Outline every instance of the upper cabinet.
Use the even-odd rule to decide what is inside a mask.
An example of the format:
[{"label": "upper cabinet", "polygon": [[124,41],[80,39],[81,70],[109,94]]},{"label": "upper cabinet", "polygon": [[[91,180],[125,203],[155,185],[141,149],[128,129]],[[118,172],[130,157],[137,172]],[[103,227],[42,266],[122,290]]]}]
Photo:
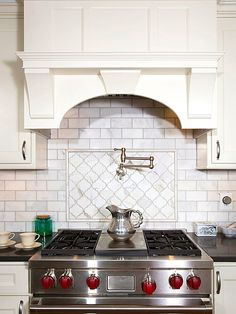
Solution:
[{"label": "upper cabinet", "polygon": [[1,44],[0,55],[0,121],[1,128],[0,135],[0,169],[43,169],[47,167],[47,138],[40,134],[24,130],[23,119],[24,116],[23,111],[24,102],[23,98],[24,88],[24,75],[21,62],[16,55],[16,51],[23,49],[23,15],[16,11],[16,6],[0,4],[0,40]]},{"label": "upper cabinet", "polygon": [[219,14],[218,21],[218,50],[224,52],[224,56],[219,63],[218,76],[218,128],[208,133],[201,136],[197,139],[197,167],[200,169],[236,169],[236,143],[235,139],[236,129],[236,90],[235,86],[236,78],[236,10],[230,12],[230,5],[228,10]]}]

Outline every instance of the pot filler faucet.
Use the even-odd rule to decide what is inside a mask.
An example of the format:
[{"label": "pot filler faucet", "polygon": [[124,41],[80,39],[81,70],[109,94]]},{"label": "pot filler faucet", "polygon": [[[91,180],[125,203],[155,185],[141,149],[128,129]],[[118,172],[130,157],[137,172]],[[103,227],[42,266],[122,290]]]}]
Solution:
[{"label": "pot filler faucet", "polygon": [[[122,177],[126,175],[126,169],[129,168],[146,168],[153,169],[154,167],[154,158],[153,156],[145,157],[130,157],[126,156],[126,148],[122,147],[123,148],[114,148],[114,151],[121,151],[120,161],[121,161],[117,168],[116,173],[121,181]],[[141,160],[141,161],[145,160],[149,160],[149,164],[147,165],[137,164],[139,165],[133,164],[125,164],[126,160]]]}]

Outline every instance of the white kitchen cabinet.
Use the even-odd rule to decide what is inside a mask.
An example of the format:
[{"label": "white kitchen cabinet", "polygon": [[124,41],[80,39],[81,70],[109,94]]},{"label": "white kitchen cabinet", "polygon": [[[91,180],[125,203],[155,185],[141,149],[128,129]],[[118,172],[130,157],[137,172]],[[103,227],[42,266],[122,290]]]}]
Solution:
[{"label": "white kitchen cabinet", "polygon": [[236,143],[235,139],[236,129],[236,105],[235,107],[236,99],[236,87],[235,89],[236,76],[236,16],[230,15],[230,17],[218,17],[218,51],[224,51],[224,56],[219,64],[218,75],[218,126],[217,130],[214,130],[201,136],[197,140],[197,169],[236,169]]},{"label": "white kitchen cabinet", "polygon": [[23,123],[23,110],[24,102],[23,98],[24,82],[24,75],[21,63],[16,55],[16,51],[23,49],[23,19],[16,13],[10,15],[8,9],[7,5],[0,4],[0,40],[1,44],[0,55],[0,139],[0,169],[43,169],[47,167],[47,138],[41,134],[32,132],[29,130],[24,130]]},{"label": "white kitchen cabinet", "polygon": [[[29,314],[29,301],[28,268],[28,264],[23,262],[0,262],[0,314]],[[22,312],[19,310],[22,309]]]},{"label": "white kitchen cabinet", "polygon": [[214,304],[215,314],[231,314],[236,312],[236,300],[235,296],[236,286],[236,263],[214,263]]}]

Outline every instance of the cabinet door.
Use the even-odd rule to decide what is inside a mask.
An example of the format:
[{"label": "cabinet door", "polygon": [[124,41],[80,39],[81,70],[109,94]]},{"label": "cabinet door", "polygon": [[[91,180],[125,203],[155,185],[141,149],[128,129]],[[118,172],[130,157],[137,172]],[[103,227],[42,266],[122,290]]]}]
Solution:
[{"label": "cabinet door", "polygon": [[[23,19],[8,19],[0,18],[0,42],[2,43],[0,51],[0,123],[1,127],[0,134],[0,164],[5,163],[31,163],[31,157],[30,149],[31,142],[31,133],[23,130],[23,99],[24,79],[22,67],[16,55],[16,51],[23,49]],[[24,149],[25,151],[25,158],[24,155]]]},{"label": "cabinet door", "polygon": [[218,111],[218,130],[212,132],[212,162],[219,164],[228,164],[228,168],[236,167],[236,142],[235,138],[236,130],[236,87],[235,89],[236,76],[236,18],[218,18],[218,50],[225,53],[224,57],[220,62],[219,66],[218,87],[218,102],[219,106]]},{"label": "cabinet door", "polygon": [[0,314],[28,314],[29,312],[28,307],[29,309],[29,297],[27,296],[3,296],[5,297],[0,296]]},{"label": "cabinet door", "polygon": [[[215,267],[214,276],[215,283],[214,286],[215,287],[214,296],[215,314],[231,314],[236,312],[236,300],[235,296],[236,286],[236,266],[227,266],[223,267],[219,266],[221,267]],[[219,289],[219,291],[216,290]]]}]

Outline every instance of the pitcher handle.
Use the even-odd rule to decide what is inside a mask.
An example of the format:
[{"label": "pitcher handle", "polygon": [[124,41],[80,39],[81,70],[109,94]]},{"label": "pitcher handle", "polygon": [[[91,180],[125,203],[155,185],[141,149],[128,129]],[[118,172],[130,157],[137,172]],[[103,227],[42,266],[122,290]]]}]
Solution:
[{"label": "pitcher handle", "polygon": [[132,213],[137,213],[139,216],[139,221],[135,224],[133,226],[135,229],[140,227],[140,226],[143,222],[143,217],[142,213],[138,210],[132,210]]}]

